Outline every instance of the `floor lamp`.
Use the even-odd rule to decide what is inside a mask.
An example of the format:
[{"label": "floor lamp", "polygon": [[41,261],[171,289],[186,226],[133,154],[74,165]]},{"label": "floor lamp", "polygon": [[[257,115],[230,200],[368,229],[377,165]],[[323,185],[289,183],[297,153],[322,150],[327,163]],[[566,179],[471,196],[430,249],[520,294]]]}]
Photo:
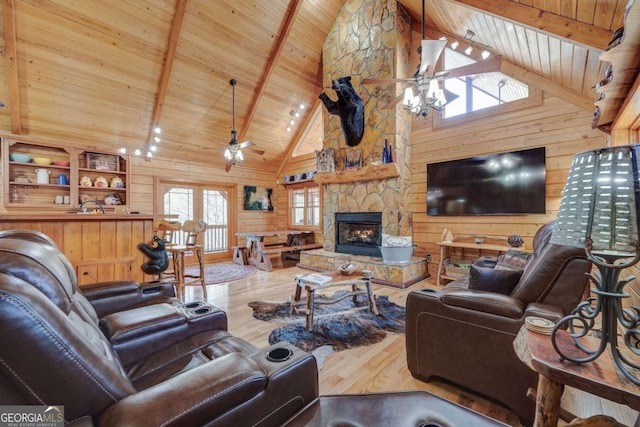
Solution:
[{"label": "floor lamp", "polygon": [[[595,288],[591,290],[594,296],[581,303],[569,314],[556,323],[551,336],[553,347],[562,358],[577,363],[592,362],[605,352],[608,343],[615,366],[633,383],[640,385],[640,310],[633,307],[623,309],[622,300],[630,296],[623,289],[634,277],[619,279],[621,270],[632,266],[640,260],[640,250],[638,218],[640,210],[640,145],[626,145],[579,153],[574,156],[560,206],[551,242],[558,244],[585,248],[587,256],[597,267],[597,271],[589,277]],[[556,342],[557,330],[568,328],[576,346],[585,352],[585,358],[569,357],[563,354]],[[601,315],[601,329],[596,346],[592,345],[587,346],[583,338],[595,330],[597,315]],[[622,336],[618,338],[619,330]]]}]

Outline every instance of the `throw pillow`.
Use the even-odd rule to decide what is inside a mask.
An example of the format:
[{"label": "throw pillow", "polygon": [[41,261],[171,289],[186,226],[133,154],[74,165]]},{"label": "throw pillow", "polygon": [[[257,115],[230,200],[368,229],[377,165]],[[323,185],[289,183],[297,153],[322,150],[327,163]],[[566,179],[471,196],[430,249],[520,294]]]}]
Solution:
[{"label": "throw pillow", "polygon": [[488,268],[471,265],[469,277],[469,283],[468,288],[471,289],[486,291],[509,295],[518,282],[522,274],[522,271],[510,270],[497,270],[493,268]]},{"label": "throw pillow", "polygon": [[529,258],[530,254],[525,252],[509,249],[503,256],[499,257],[498,262],[495,267],[496,270],[509,270],[522,271],[524,268]]}]

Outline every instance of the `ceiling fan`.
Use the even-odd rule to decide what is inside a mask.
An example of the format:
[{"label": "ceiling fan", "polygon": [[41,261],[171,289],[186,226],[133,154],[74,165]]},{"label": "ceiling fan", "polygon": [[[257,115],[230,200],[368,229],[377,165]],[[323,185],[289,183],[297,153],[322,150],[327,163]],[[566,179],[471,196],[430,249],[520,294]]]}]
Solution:
[{"label": "ceiling fan", "polygon": [[448,40],[429,40],[425,38],[425,0],[422,0],[422,41],[417,50],[421,60],[412,78],[399,79],[391,78],[379,78],[363,79],[362,84],[373,84],[410,83],[414,85],[406,89],[404,94],[393,99],[382,108],[393,108],[398,102],[403,101],[405,109],[415,112],[417,116],[427,117],[429,107],[437,111],[442,111],[447,103],[459,96],[445,89],[441,89],[438,81],[447,78],[452,78],[499,71],[501,67],[502,56],[496,56],[474,63],[448,70],[436,72],[435,67],[440,56]]},{"label": "ceiling fan", "polygon": [[251,152],[262,156],[265,152],[263,150],[248,148],[256,144],[251,141],[238,142],[237,137],[237,132],[235,128],[235,86],[237,82],[235,79],[231,79],[230,84],[232,87],[232,123],[231,138],[227,146],[224,151],[225,165],[225,171],[228,172],[235,163],[240,163],[244,160],[243,151]]}]

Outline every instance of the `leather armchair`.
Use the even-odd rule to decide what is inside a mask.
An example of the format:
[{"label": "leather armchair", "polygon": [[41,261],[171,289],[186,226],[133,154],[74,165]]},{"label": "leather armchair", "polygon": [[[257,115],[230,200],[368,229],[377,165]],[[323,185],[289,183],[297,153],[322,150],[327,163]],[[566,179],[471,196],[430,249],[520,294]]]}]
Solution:
[{"label": "leather armchair", "polygon": [[548,243],[554,226],[552,222],[542,227],[535,236],[533,251],[516,286],[509,295],[477,290],[468,288],[468,277],[457,279],[440,290],[425,289],[408,294],[406,312],[406,344],[408,368],[414,377],[426,381],[435,377],[449,381],[502,403],[516,413],[526,425],[530,425],[534,417],[535,402],[526,396],[528,388],[536,388],[538,375],[522,363],[513,351],[513,341],[527,316],[539,316],[555,321],[567,314],[583,299],[588,283],[587,273],[592,269],[583,249],[567,247]]},{"label": "leather armchair", "polygon": [[[317,366],[314,357],[286,343],[280,343],[263,350],[227,333],[224,313],[202,302],[193,307],[164,302],[142,305],[130,310],[113,312],[101,318],[78,286],[75,274],[68,261],[55,246],[37,238],[3,235],[0,239],[0,405],[64,405],[65,422],[73,425],[136,426],[163,425],[171,426],[196,425],[224,426],[235,425],[279,426],[318,396]],[[268,360],[265,355],[275,347],[290,349],[292,357],[282,361]],[[137,286],[129,284],[118,290],[120,296],[135,288],[133,301],[139,298]]]}]

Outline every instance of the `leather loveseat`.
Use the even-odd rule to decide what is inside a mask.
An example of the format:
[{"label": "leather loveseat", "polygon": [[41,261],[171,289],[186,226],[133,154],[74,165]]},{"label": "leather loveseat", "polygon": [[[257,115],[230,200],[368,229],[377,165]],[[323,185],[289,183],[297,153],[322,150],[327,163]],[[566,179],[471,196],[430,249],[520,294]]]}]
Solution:
[{"label": "leather loveseat", "polygon": [[[101,317],[78,287],[75,274],[69,262],[52,243],[27,235],[2,235],[0,239],[0,405],[59,405],[64,407],[65,421],[73,425],[138,426],[234,425],[279,426],[318,396],[317,364],[312,356],[284,342],[263,350],[227,333],[225,313],[202,301],[193,306],[180,304],[172,295],[162,295],[165,285],[154,284],[157,299],[148,298],[144,291],[147,286],[128,282],[114,283],[115,292],[96,285],[90,292],[95,299],[103,300]],[[287,357],[279,359],[265,357],[276,348]],[[112,312],[116,301],[132,309]]]},{"label": "leather loveseat", "polygon": [[[585,295],[591,263],[586,259],[584,249],[574,248],[549,243],[554,223],[548,223],[535,234],[533,249],[515,286],[508,294],[470,289],[468,277],[460,278],[437,290],[427,289],[412,292],[408,295],[406,310],[406,343],[408,367],[413,376],[426,381],[435,377],[446,380],[502,403],[515,412],[526,425],[530,425],[534,416],[535,402],[526,395],[529,388],[537,388],[537,374],[520,361],[513,350],[513,342],[526,316],[537,316],[556,321],[573,310]],[[487,266],[486,260],[482,260],[482,265]]]}]

